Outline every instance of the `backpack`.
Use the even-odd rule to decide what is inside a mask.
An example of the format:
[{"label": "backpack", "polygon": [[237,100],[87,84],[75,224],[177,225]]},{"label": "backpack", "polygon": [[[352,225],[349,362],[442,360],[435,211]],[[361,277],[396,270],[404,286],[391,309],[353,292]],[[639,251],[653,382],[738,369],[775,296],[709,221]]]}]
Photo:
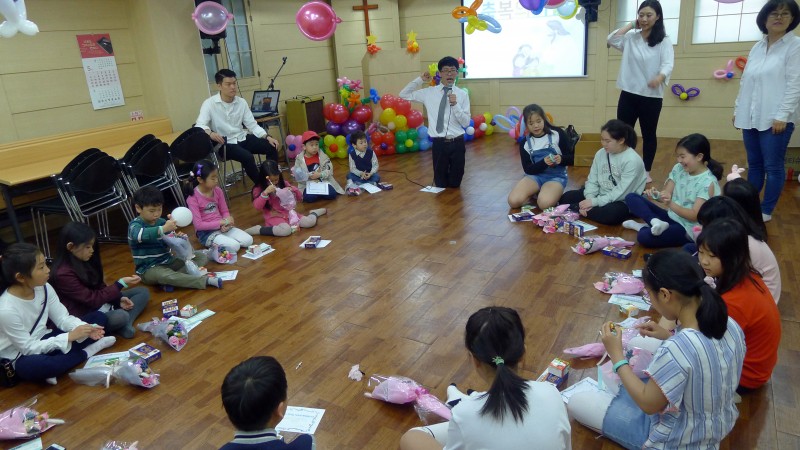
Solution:
[{"label": "backpack", "polygon": [[573,153],[575,148],[581,137],[581,136],[577,131],[574,126],[570,124],[563,130],[568,138],[571,149]]}]

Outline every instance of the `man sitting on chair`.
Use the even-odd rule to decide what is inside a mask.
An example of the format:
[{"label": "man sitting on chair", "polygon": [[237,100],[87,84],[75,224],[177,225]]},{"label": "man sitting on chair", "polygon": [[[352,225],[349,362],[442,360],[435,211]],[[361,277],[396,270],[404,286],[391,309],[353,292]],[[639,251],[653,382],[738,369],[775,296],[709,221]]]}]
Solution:
[{"label": "man sitting on chair", "polygon": [[[252,154],[265,154],[267,159],[278,161],[277,149],[280,143],[270,136],[255,120],[250,108],[245,100],[241,97],[237,97],[237,84],[236,73],[228,69],[222,69],[215,74],[215,81],[219,90],[219,94],[213,96],[204,101],[201,108],[195,125],[206,130],[212,140],[221,144],[226,144],[226,157],[239,162],[247,174],[254,183],[258,184],[258,169]],[[253,134],[248,134],[242,126],[243,125]]]}]

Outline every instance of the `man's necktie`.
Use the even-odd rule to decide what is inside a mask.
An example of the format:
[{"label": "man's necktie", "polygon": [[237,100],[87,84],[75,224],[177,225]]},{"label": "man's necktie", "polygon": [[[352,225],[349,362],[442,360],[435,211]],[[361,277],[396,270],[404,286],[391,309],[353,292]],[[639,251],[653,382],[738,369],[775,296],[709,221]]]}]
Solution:
[{"label": "man's necktie", "polygon": [[[448,94],[452,88],[445,86],[443,89],[443,95],[440,102],[437,120],[436,130],[438,134],[444,132],[444,114],[448,104]],[[445,135],[441,137],[446,137]]]}]

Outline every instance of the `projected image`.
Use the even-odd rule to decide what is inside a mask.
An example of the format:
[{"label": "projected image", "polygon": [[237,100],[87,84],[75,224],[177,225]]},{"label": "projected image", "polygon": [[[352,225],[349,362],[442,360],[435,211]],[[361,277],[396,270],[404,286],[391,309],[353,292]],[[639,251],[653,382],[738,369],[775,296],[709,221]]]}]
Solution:
[{"label": "projected image", "polygon": [[478,12],[495,18],[502,25],[502,31],[496,34],[485,31],[476,31],[471,34],[463,34],[464,54],[468,78],[562,77],[585,76],[586,26],[582,7],[573,19],[563,20],[556,9],[544,9],[538,16],[523,8],[517,1],[501,0],[484,0]]}]

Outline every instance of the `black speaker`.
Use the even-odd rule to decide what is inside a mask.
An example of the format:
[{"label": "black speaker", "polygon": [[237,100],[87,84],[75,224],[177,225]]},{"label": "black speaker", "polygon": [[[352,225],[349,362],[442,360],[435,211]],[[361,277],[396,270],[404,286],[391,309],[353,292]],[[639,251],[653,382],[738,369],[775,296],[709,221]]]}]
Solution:
[{"label": "black speaker", "polygon": [[[210,35],[199,30],[200,35],[202,39],[209,39],[216,40],[226,38],[226,30],[223,30],[220,34]],[[222,4],[221,0],[194,0],[196,6],[206,1],[212,1],[219,4]],[[220,52],[215,52],[218,53]]]}]

